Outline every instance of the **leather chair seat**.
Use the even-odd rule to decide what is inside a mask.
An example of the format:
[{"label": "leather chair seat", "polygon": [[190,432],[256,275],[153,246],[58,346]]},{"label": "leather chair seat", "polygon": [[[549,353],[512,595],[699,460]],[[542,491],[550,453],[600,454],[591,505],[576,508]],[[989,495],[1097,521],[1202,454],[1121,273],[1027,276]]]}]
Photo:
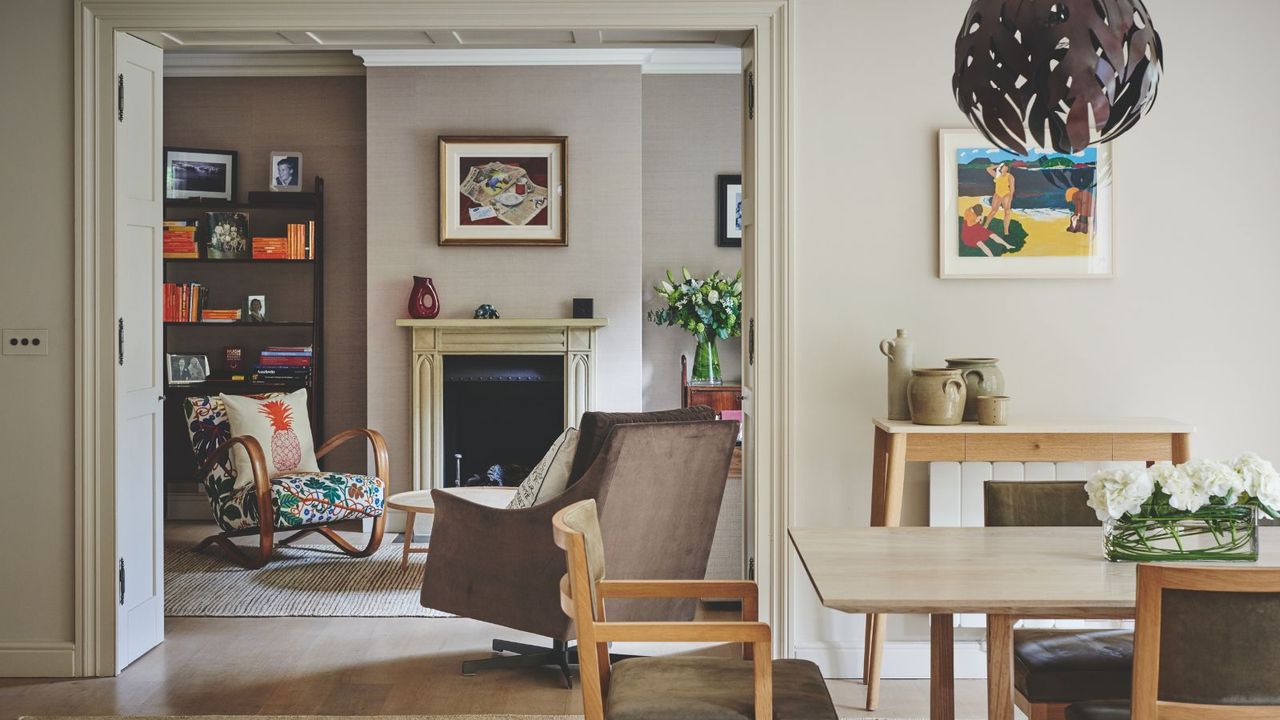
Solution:
[{"label": "leather chair seat", "polygon": [[[623,660],[613,664],[605,715],[608,720],[752,720],[754,716],[753,666],[751,661],[705,657],[657,656]],[[819,669],[811,662],[800,660],[773,660],[772,665],[774,720],[837,720],[838,716]]]},{"label": "leather chair seat", "polygon": [[1093,700],[1126,699],[1131,695],[1133,656],[1133,632],[1126,630],[1094,630],[1018,629],[1014,635],[1014,674],[1015,688],[1032,703],[1064,703]]},{"label": "leather chair seat", "polygon": [[1074,704],[1068,707],[1065,714],[1066,720],[1130,720],[1130,701],[1114,700],[1108,701],[1091,701]]}]

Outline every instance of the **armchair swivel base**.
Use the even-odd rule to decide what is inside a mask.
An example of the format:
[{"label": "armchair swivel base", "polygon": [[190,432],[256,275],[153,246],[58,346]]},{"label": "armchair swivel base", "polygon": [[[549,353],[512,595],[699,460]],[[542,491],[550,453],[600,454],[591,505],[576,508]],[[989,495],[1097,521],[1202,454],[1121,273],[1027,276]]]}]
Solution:
[{"label": "armchair swivel base", "polygon": [[[552,640],[552,647],[540,646],[499,639],[493,639],[492,644],[493,653],[515,653],[486,659],[463,661],[461,674],[470,676],[481,670],[529,668],[534,667],[558,667],[562,672],[566,689],[573,689],[571,670],[579,664],[577,647],[569,647],[566,642],[559,640]],[[610,653],[611,661],[616,662],[633,657],[629,655]]]}]

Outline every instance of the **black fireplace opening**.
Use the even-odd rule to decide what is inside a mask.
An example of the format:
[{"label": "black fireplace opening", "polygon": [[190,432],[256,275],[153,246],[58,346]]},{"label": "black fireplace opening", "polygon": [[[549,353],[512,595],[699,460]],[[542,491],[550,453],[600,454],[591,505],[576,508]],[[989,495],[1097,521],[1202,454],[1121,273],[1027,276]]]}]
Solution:
[{"label": "black fireplace opening", "polygon": [[443,358],[443,466],[440,473],[446,487],[492,485],[517,486],[543,456],[564,428],[564,359],[559,356],[448,355]]}]

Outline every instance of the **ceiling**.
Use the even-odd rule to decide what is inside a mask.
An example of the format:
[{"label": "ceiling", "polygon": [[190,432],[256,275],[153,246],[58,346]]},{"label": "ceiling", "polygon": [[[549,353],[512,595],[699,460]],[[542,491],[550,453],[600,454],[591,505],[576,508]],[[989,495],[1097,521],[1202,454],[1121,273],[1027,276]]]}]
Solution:
[{"label": "ceiling", "polygon": [[305,30],[248,31],[199,30],[166,32],[156,31],[137,32],[138,36],[167,50],[179,52],[316,50],[456,48],[580,48],[741,47],[750,39],[750,30],[510,29],[423,28],[370,31]]}]

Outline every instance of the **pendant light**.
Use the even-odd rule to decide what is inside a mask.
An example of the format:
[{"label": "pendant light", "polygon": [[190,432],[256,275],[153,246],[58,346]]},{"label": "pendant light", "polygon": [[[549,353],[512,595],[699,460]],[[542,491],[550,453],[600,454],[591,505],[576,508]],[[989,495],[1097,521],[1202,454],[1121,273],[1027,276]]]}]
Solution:
[{"label": "pendant light", "polygon": [[1091,145],[1110,141],[1130,129],[1153,106],[1162,69],[1162,45],[1142,0],[973,0],[957,39],[953,89],[957,103],[975,127],[997,146],[1023,156],[1031,146],[1074,154]]}]

